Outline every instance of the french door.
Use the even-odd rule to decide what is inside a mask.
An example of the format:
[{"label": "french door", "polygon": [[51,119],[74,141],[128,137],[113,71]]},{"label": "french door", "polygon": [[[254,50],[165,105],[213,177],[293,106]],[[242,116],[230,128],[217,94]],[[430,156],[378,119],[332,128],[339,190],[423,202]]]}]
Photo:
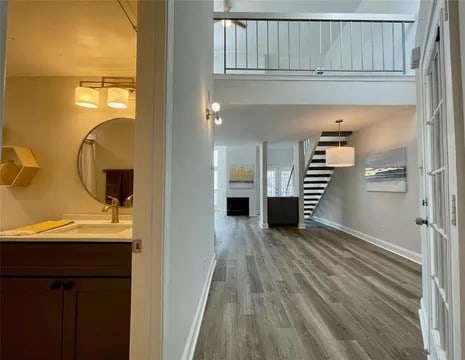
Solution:
[{"label": "french door", "polygon": [[294,185],[292,177],[292,167],[269,167],[267,173],[267,193],[269,197],[282,196],[294,196]]},{"label": "french door", "polygon": [[457,178],[457,164],[455,127],[457,114],[453,98],[458,96],[453,87],[451,40],[450,32],[451,26],[444,13],[447,3],[438,1],[438,6],[433,12],[432,20],[424,50],[420,72],[421,86],[420,133],[422,137],[422,171],[423,217],[416,220],[418,225],[425,225],[422,230],[423,288],[423,294],[420,315],[425,346],[432,360],[461,360],[460,329],[460,281],[458,277],[460,260],[460,246],[456,214]]},{"label": "french door", "polygon": [[430,290],[430,328],[431,345],[438,359],[447,359],[451,349],[450,296],[450,266],[451,262],[450,245],[450,232],[448,208],[449,190],[448,184],[449,174],[447,153],[448,149],[447,134],[447,112],[445,107],[444,56],[440,33],[438,28],[439,33],[433,47],[425,76],[426,84],[426,109],[424,121],[426,152],[425,166],[426,174],[426,189],[428,196],[428,228],[426,233],[430,256],[429,261]]}]

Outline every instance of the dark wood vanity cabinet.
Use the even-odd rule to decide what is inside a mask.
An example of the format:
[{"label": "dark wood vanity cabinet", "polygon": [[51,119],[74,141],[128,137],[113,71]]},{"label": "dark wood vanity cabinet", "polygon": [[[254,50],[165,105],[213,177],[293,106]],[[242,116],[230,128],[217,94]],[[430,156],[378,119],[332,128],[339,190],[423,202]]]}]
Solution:
[{"label": "dark wood vanity cabinet", "polygon": [[[73,243],[0,243],[0,360],[36,360],[75,359],[84,360],[116,359],[127,360],[129,356],[130,304],[131,290],[130,268],[131,264],[131,244]],[[74,256],[70,250],[76,250]]]}]

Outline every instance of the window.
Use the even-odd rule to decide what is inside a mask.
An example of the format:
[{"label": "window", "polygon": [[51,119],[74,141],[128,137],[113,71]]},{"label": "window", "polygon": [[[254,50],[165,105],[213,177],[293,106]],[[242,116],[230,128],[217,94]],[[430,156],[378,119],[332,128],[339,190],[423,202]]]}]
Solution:
[{"label": "window", "polygon": [[267,193],[268,197],[278,196],[277,195],[277,170],[268,170],[267,173]]},{"label": "window", "polygon": [[294,196],[294,179],[289,180],[292,170],[291,168],[279,168],[270,168],[267,172],[267,191],[268,197],[283,196]]},{"label": "window", "polygon": [[293,179],[290,179],[291,174],[291,170],[283,170],[281,171],[280,172],[280,192],[281,196],[290,196],[294,195],[294,183]]}]

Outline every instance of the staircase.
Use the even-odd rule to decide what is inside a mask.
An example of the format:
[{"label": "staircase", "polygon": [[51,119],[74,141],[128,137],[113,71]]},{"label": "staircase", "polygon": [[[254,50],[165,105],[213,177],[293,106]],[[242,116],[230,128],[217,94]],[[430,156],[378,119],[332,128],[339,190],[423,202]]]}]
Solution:
[{"label": "staircase", "polygon": [[330,131],[322,133],[317,144],[308,166],[304,182],[304,212],[306,218],[311,218],[325,192],[334,172],[334,168],[330,167],[326,167],[326,149],[330,147],[338,146],[340,140],[342,145],[346,145],[348,136],[349,136],[353,133],[349,131],[341,132],[339,138],[339,132],[333,132]]}]

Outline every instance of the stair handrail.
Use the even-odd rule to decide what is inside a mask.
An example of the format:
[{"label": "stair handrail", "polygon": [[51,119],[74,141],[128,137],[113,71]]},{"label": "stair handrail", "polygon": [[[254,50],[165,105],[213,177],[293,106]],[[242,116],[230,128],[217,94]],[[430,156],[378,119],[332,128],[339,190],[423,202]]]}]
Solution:
[{"label": "stair handrail", "polygon": [[285,191],[285,195],[287,196],[288,195],[288,191],[292,177],[295,170],[295,165],[293,165],[289,177]]},{"label": "stair handrail", "polygon": [[312,148],[310,148],[310,144],[311,138],[308,138],[304,141],[307,142],[306,148],[304,152],[304,157],[305,161],[304,166],[304,170],[302,175],[303,177],[304,182],[305,181],[306,175],[312,159],[318,145],[319,140],[324,132],[321,132],[321,133],[314,137],[316,140]]}]

